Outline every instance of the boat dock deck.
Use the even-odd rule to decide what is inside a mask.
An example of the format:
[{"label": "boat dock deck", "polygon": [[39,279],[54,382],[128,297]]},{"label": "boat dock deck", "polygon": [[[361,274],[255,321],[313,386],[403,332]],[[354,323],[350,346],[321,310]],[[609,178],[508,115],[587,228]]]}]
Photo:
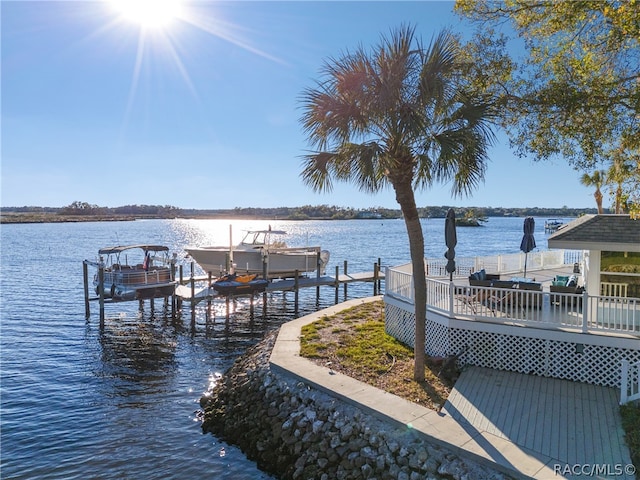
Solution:
[{"label": "boat dock deck", "polygon": [[[362,272],[342,274],[335,276],[300,277],[296,279],[284,279],[271,281],[267,287],[265,292],[288,291],[292,291],[297,292],[300,288],[305,288],[325,286],[334,286],[337,290],[340,285],[344,285],[356,282],[374,282],[374,292],[379,292],[379,285],[376,283],[384,279],[384,272],[377,270],[367,272]],[[184,301],[193,301],[198,302],[206,299],[220,297],[225,297],[228,295],[218,293],[214,288],[203,284],[209,282],[209,276],[194,276],[182,280],[181,284],[177,286],[175,295]],[[211,281],[215,281],[214,277]]]}]

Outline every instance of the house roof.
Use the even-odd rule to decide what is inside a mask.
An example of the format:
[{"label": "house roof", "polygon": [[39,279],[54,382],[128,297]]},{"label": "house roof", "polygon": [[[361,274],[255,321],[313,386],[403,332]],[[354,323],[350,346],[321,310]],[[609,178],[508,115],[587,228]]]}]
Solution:
[{"label": "house roof", "polygon": [[547,239],[549,248],[561,248],[583,250],[626,251],[640,252],[640,220],[633,219],[628,215],[584,215],[561,228]]}]

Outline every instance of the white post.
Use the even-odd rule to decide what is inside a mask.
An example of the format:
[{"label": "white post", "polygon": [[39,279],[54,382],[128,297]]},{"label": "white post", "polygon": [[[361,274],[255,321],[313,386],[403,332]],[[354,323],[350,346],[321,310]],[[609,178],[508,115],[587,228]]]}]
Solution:
[{"label": "white post", "polygon": [[[585,289],[582,295],[582,333],[588,333],[589,313],[590,308],[589,295]],[[597,311],[596,313],[596,321],[597,319]]]},{"label": "white post", "polygon": [[229,265],[233,265],[233,245],[232,228],[232,224],[230,224],[229,227]]},{"label": "white post", "polygon": [[628,400],[628,384],[629,364],[629,360],[622,360],[621,383],[621,387],[620,405],[626,404]]},{"label": "white post", "polygon": [[455,286],[453,281],[450,281],[449,288],[449,314],[450,318],[453,318],[454,314],[454,290]]}]

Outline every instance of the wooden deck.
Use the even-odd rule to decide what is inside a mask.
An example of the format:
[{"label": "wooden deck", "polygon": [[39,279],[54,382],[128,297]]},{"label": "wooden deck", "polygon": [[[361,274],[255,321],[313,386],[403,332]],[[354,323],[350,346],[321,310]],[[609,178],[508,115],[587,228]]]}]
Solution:
[{"label": "wooden deck", "polygon": [[[350,274],[341,274],[337,277],[327,276],[319,276],[301,277],[296,280],[289,279],[270,281],[266,289],[267,292],[283,291],[294,291],[298,289],[323,286],[333,286],[337,288],[338,286],[356,282],[371,282],[384,280],[384,272],[380,271],[362,272]],[[196,301],[200,301],[209,298],[214,297],[227,296],[221,294],[205,285],[200,285],[194,288],[192,295],[192,290],[189,285],[192,281],[201,284],[208,281],[209,276],[199,276],[182,279],[183,285],[179,285],[176,289],[176,295],[184,300],[191,300],[193,296]]]},{"label": "wooden deck", "polygon": [[618,405],[619,392],[615,389],[569,381],[477,367],[470,367],[462,373],[443,408],[443,413],[474,430],[486,432],[508,441],[531,452],[534,456],[541,455],[553,459],[547,466],[553,471],[555,465],[562,467],[570,465],[608,466],[603,475],[592,478],[609,478],[634,479],[635,475],[615,474],[615,467],[622,468],[631,464],[629,451],[625,443]]}]

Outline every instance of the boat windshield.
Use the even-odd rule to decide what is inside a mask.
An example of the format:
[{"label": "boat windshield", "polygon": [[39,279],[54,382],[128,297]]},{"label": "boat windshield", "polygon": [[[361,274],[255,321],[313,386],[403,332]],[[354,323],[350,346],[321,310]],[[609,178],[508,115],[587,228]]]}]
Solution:
[{"label": "boat windshield", "polygon": [[261,230],[259,231],[247,231],[241,243],[242,245],[257,246],[267,246],[275,244],[273,243],[283,244],[283,242],[277,242],[272,239],[272,236],[277,236],[286,235],[286,232],[278,230]]}]

